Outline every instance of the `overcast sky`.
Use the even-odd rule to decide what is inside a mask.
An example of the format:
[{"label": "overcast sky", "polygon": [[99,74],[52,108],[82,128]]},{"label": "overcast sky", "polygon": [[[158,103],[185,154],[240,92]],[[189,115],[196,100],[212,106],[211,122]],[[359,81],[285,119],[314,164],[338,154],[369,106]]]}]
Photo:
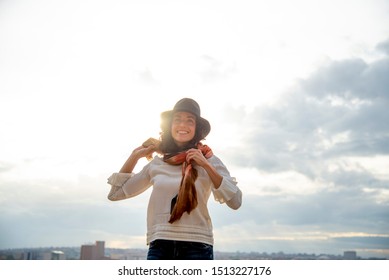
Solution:
[{"label": "overcast sky", "polygon": [[[130,200],[111,202],[106,199],[109,189],[106,179],[119,169],[133,149],[149,137],[159,137],[159,113],[171,109],[181,97],[192,97],[200,103],[203,116],[211,122],[212,130],[206,142],[225,163],[243,191],[243,206],[236,212],[211,200],[209,204],[215,231],[215,251],[238,251],[322,253],[341,254],[346,250],[356,250],[359,256],[389,257],[389,49],[389,2],[381,0],[310,1],[306,0],[246,1],[103,1],[0,0],[0,249],[9,248],[53,246],[76,246],[104,239],[107,247],[146,248],[146,209],[150,191]],[[146,160],[139,162],[139,170]]]}]

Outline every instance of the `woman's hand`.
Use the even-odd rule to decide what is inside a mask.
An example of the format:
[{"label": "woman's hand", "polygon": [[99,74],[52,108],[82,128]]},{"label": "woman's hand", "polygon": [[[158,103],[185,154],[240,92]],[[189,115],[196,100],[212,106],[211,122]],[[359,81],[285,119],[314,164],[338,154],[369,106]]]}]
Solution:
[{"label": "woman's hand", "polygon": [[[152,160],[152,153],[155,152],[160,152],[159,147],[161,143],[161,141],[151,137],[144,142],[143,142],[142,146],[145,148],[153,147],[151,152],[148,154],[146,154],[146,157],[149,161]],[[138,147],[138,149],[140,148],[142,147]]]},{"label": "woman's hand", "polygon": [[137,160],[141,158],[145,157],[149,159],[152,157],[152,154],[155,150],[155,146],[153,145],[151,145],[147,147],[141,146],[140,146],[133,150],[131,156],[135,157]]},{"label": "woman's hand", "polygon": [[216,189],[221,185],[223,178],[214,167],[214,166],[210,164],[203,154],[199,149],[191,149],[187,151],[187,156],[186,158],[187,162],[193,161],[195,163],[203,168],[207,173]]},{"label": "woman's hand", "polygon": [[186,159],[188,163],[189,162],[193,160],[196,164],[204,168],[208,165],[210,164],[199,149],[188,149]]},{"label": "woman's hand", "polygon": [[122,173],[131,173],[133,170],[139,159],[143,157],[151,158],[152,154],[155,150],[155,146],[151,145],[147,147],[142,146],[138,147],[135,149],[133,151],[122,167],[119,172]]}]

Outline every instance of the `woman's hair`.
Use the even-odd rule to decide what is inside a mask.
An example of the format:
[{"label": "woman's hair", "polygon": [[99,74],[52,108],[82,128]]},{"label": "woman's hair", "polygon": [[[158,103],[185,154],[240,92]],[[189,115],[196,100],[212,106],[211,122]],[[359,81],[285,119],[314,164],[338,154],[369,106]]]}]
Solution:
[{"label": "woman's hair", "polygon": [[203,129],[197,120],[196,121],[196,129],[195,134],[191,141],[190,141],[183,147],[181,147],[177,146],[172,136],[171,132],[172,118],[168,118],[168,119],[161,123],[161,129],[160,138],[161,142],[159,148],[162,153],[175,153],[183,151],[192,148],[196,147],[198,143],[202,140],[202,131]]}]

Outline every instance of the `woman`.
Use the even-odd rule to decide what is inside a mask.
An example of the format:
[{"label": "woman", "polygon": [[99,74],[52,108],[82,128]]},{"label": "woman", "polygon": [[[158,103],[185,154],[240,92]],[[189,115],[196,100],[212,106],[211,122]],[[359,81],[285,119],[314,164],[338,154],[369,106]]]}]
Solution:
[{"label": "woman", "polygon": [[[184,98],[177,102],[172,110],[161,113],[161,140],[150,139],[134,150],[124,164],[119,173],[114,173],[107,181],[112,186],[107,199],[114,201],[136,196],[153,186],[149,201],[147,216],[147,243],[149,247],[147,259],[213,259],[213,232],[211,220],[208,212],[207,203],[211,193],[218,202],[225,203],[232,209],[237,209],[241,206],[242,194],[235,181],[220,159],[213,155],[211,149],[200,142],[207,136],[211,128],[209,122],[201,117],[199,104],[192,99]],[[145,157],[150,159],[154,151],[162,156],[155,156],[139,173],[134,174],[133,170],[140,158]]]}]

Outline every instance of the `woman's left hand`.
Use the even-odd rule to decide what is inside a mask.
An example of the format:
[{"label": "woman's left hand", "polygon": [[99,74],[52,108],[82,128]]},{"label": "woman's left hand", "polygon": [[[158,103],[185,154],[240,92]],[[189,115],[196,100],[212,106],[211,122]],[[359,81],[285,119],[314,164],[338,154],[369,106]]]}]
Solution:
[{"label": "woman's left hand", "polygon": [[205,170],[208,174],[213,184],[216,189],[221,185],[223,178],[218,172],[207,160],[199,149],[191,149],[187,151],[186,161],[189,162],[193,160],[193,162],[205,169]]},{"label": "woman's left hand", "polygon": [[193,160],[196,164],[202,167],[204,167],[209,164],[207,160],[199,149],[190,149],[187,151],[187,155],[186,158],[187,162],[189,162]]}]

